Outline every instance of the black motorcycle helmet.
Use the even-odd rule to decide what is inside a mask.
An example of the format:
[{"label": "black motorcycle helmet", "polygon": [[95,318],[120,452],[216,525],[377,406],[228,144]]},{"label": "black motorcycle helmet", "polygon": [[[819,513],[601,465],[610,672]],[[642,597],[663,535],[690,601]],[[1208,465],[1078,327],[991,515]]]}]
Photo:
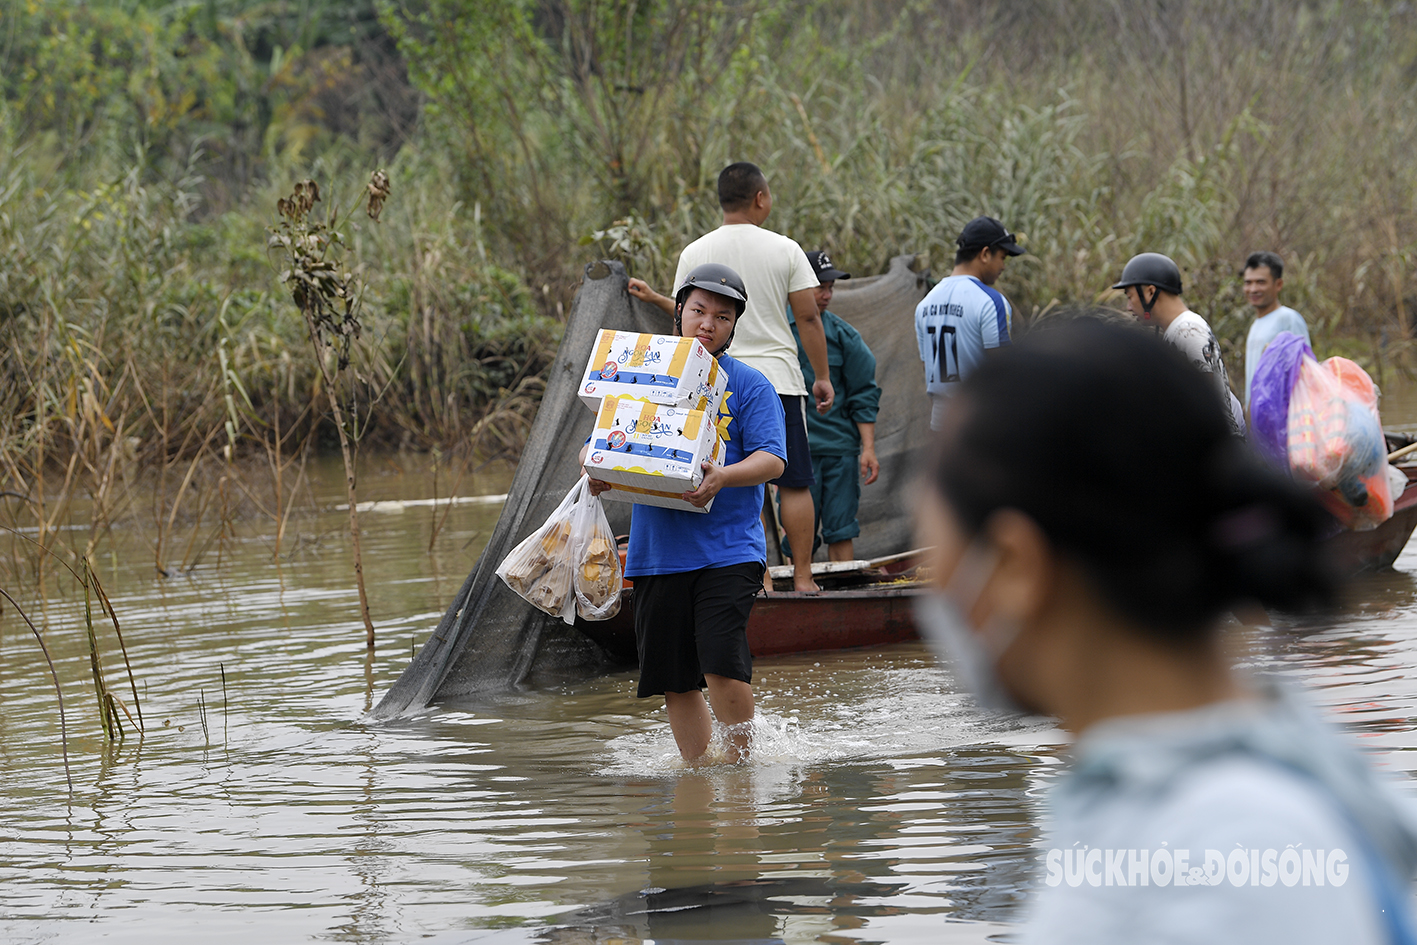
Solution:
[{"label": "black motorcycle helmet", "polygon": [[[674,326],[676,334],[682,334],[682,308],[689,294],[696,288],[724,296],[734,300],[737,318],[741,317],[746,308],[747,290],[740,276],[731,268],[721,264],[709,263],[694,267],[675,291]],[[729,347],[736,332],[736,319],[734,328],[723,348],[713,353],[716,357]]]},{"label": "black motorcycle helmet", "polygon": [[[1173,260],[1162,254],[1149,252],[1136,255],[1126,264],[1120,279],[1111,288],[1119,289],[1149,285],[1178,296],[1182,294],[1182,282],[1180,270]],[[1149,301],[1139,287],[1138,292],[1145,313],[1148,318],[1159,293],[1154,291]]]}]

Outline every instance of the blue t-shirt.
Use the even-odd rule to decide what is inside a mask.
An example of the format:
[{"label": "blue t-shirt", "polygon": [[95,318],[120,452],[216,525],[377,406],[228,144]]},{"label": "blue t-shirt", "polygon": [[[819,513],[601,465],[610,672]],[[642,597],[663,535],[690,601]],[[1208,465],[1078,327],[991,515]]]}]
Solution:
[{"label": "blue t-shirt", "polygon": [[983,363],[985,350],[1011,344],[1009,329],[1011,306],[1002,294],[972,276],[959,275],[945,278],[936,285],[916,307],[915,322],[918,346],[925,368],[927,392],[933,395],[948,394],[966,377]]},{"label": "blue t-shirt", "polygon": [[[704,513],[637,504],[633,508],[625,574],[629,577],[675,573],[753,562],[766,563],[766,542],[761,520],[764,485],[724,488],[716,495],[710,512]],[[761,449],[786,461],[785,416],[780,397],[771,383],[757,370],[724,354],[717,361],[728,377],[727,393],[720,409],[718,430],[726,445],[724,465],[732,465]]]}]

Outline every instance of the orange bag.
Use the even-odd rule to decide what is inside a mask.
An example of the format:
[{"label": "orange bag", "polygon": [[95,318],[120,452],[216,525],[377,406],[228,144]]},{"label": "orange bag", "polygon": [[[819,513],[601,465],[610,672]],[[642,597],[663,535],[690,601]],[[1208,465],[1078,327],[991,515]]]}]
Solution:
[{"label": "orange bag", "polygon": [[1321,364],[1305,356],[1291,397],[1288,421],[1288,445],[1290,464],[1296,478],[1313,482],[1322,489],[1321,500],[1342,524],[1353,530],[1369,530],[1391,517],[1393,501],[1377,404],[1378,392],[1365,370],[1347,358],[1333,357]]}]

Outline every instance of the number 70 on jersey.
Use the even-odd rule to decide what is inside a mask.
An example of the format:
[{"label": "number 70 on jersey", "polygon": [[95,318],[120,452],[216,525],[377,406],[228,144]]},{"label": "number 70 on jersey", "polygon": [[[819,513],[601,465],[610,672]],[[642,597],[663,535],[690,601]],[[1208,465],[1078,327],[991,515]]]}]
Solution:
[{"label": "number 70 on jersey", "polygon": [[942,382],[959,382],[959,361],[955,326],[943,324],[941,325],[927,325],[926,330],[930,338],[932,357],[935,361],[938,380]]}]

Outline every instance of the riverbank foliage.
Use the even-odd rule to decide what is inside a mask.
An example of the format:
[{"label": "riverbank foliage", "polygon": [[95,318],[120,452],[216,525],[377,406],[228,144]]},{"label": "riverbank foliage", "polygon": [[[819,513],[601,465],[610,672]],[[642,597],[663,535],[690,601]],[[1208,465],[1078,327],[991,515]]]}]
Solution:
[{"label": "riverbank foliage", "polygon": [[517,450],[584,263],[609,254],[666,288],[680,247],[717,223],[714,177],[727,161],[750,158],[768,169],[776,202],[769,226],[822,249],[858,275],[881,271],[896,253],[923,253],[937,275],[948,269],[953,236],[970,216],[990,212],[1024,235],[1030,253],[1010,266],[1001,286],[1029,318],[1067,302],[1104,300],[1122,262],[1137,250],[1167,251],[1187,269],[1188,301],[1214,324],[1233,358],[1249,319],[1235,273],[1248,251],[1274,248],[1289,260],[1284,299],[1310,317],[1320,347],[1379,365],[1407,358],[1411,346],[1417,186],[1417,16],[1409,4],[1195,0],[1173,3],[731,0],[710,4],[647,0],[210,0],[191,4],[14,0],[0,10],[0,490],[32,495],[42,471],[98,496],[131,466],[179,476],[191,456],[258,451],[276,436],[305,436],[319,415],[319,371],[304,351],[300,317],[280,292],[264,245],[277,197],[305,177],[350,207],[374,167],[387,168],[393,189],[381,223],[351,223],[346,234],[365,289],[366,326],[355,365],[378,400],[368,441],[427,449],[478,440],[479,451]]}]

